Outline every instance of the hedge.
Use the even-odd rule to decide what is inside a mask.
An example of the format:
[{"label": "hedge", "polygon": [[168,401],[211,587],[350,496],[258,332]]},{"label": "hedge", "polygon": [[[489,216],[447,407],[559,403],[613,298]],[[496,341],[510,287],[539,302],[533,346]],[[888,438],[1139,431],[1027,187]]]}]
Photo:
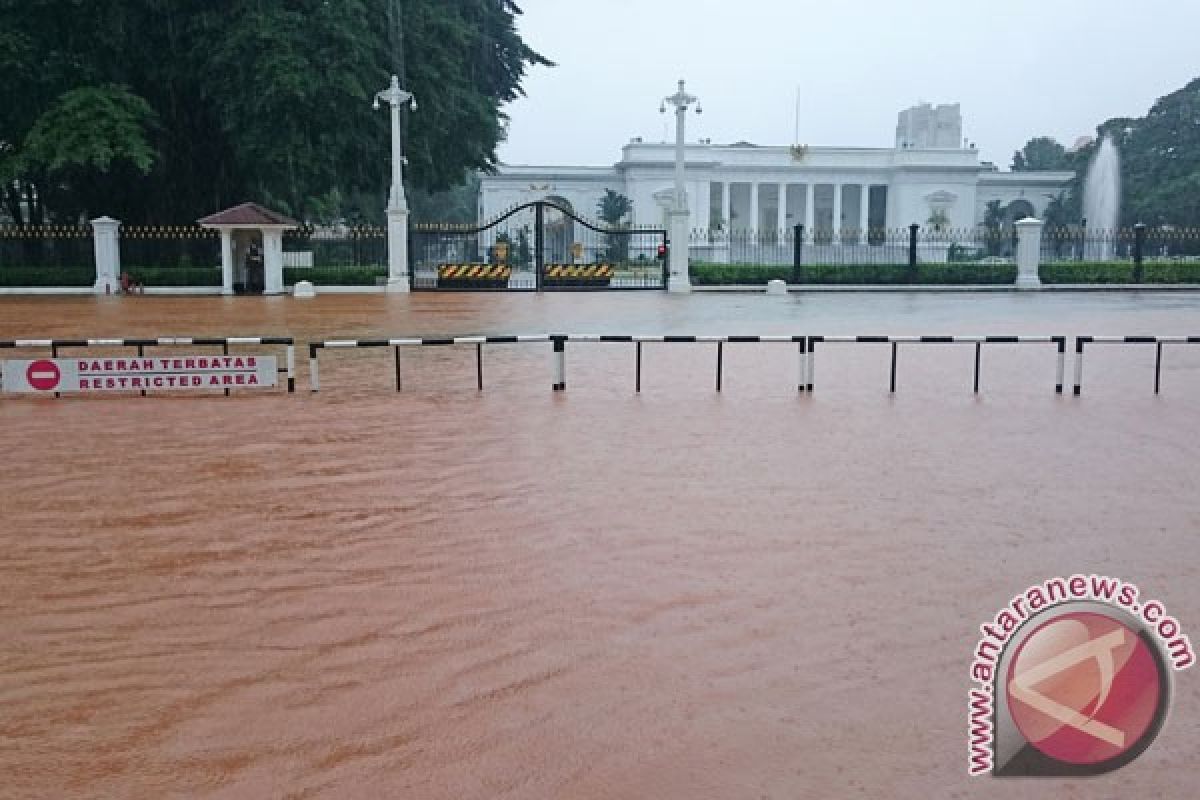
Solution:
[{"label": "hedge", "polygon": [[356,267],[316,266],[312,267],[285,267],[283,271],[284,285],[293,285],[298,281],[307,280],[316,285],[337,286],[375,286],[378,278],[387,278],[388,268],[384,266],[360,266]]},{"label": "hedge", "polygon": [[134,281],[148,287],[218,287],[222,285],[222,271],[220,267],[213,266],[207,267],[130,266],[122,268]]},{"label": "hedge", "polygon": [[95,284],[95,270],[92,265],[84,266],[50,267],[8,266],[0,267],[0,286],[9,287],[89,287]]},{"label": "hedge", "polygon": [[1134,282],[1134,266],[1132,262],[1054,262],[1040,264],[1039,276],[1044,284],[1125,284]]},{"label": "hedge", "polygon": [[778,279],[790,283],[838,285],[904,285],[915,284],[946,285],[1000,285],[1015,283],[1017,266],[1010,264],[944,263],[919,263],[915,271],[905,264],[802,265],[797,272],[791,265],[743,265],[695,263],[690,266],[691,281],[698,285],[761,285],[770,280]]}]

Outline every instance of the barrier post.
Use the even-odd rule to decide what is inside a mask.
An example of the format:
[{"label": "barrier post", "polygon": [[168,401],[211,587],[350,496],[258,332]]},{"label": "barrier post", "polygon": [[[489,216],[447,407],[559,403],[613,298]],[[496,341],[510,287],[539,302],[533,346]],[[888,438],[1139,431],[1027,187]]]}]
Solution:
[{"label": "barrier post", "polygon": [[898,343],[893,341],[891,344],[891,365],[890,388],[890,393],[895,393],[896,389],[896,373],[897,361]]},{"label": "barrier post", "polygon": [[397,345],[393,346],[394,352],[394,367],[396,391],[400,392],[402,387],[401,370],[400,347]]},{"label": "barrier post", "polygon": [[562,335],[553,335],[550,337],[553,344],[554,374],[554,378],[553,391],[565,391],[566,386],[565,375],[565,351],[566,337]]},{"label": "barrier post", "polygon": [[1056,394],[1062,394],[1065,374],[1065,360],[1066,340],[1065,336],[1053,337],[1057,345],[1057,349],[1058,353],[1057,357],[1056,380]]},{"label": "barrier post", "polygon": [[482,342],[476,343],[477,357],[477,387],[478,391],[483,391],[483,359]]},{"label": "barrier post", "polygon": [[718,340],[716,375],[716,391],[720,392],[722,388],[723,351],[723,342]]},{"label": "barrier post", "polygon": [[309,361],[310,383],[311,392],[316,393],[319,389],[319,375],[317,351],[319,344],[310,342],[309,345]]},{"label": "barrier post", "polygon": [[798,391],[805,392],[807,387],[807,337],[801,337],[798,343]]},{"label": "barrier post", "polygon": [[635,379],[635,391],[640,394],[641,388],[641,375],[642,353],[642,342],[639,340],[636,344],[636,356]]},{"label": "barrier post", "polygon": [[286,347],[286,366],[287,372],[288,394],[295,393],[295,351],[294,344],[288,344]]},{"label": "barrier post", "polygon": [[975,394],[979,394],[980,382],[980,367],[982,343],[976,341],[975,346],[974,377],[974,386],[973,390]]},{"label": "barrier post", "polygon": [[1160,379],[1162,355],[1162,342],[1157,340],[1156,345],[1155,380],[1155,386],[1154,391],[1156,395],[1159,394],[1160,386]]},{"label": "barrier post", "polygon": [[1084,347],[1086,342],[1091,340],[1091,337],[1085,336],[1076,336],[1076,343],[1075,377],[1074,388],[1074,395],[1078,396],[1081,395],[1081,390],[1083,371],[1083,361]]}]

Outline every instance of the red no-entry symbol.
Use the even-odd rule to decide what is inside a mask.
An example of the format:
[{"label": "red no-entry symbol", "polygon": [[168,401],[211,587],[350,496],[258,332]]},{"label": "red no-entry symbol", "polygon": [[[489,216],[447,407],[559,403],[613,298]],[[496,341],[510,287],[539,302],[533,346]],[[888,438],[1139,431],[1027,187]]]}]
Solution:
[{"label": "red no-entry symbol", "polygon": [[33,389],[45,391],[52,390],[58,387],[61,377],[61,373],[58,366],[51,360],[38,360],[29,364],[26,371],[28,383]]}]

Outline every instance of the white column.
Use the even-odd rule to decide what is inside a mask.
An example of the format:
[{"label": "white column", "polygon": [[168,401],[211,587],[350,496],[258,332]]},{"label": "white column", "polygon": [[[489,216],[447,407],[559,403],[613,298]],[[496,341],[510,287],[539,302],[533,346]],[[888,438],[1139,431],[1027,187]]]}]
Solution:
[{"label": "white column", "polygon": [[787,195],[787,183],[780,183],[778,186],[778,199],[777,222],[777,227],[781,235],[783,235],[787,227],[786,211]]},{"label": "white column", "polygon": [[861,236],[860,243],[864,245],[868,244],[869,218],[869,207],[870,185],[865,183],[861,187],[859,226],[861,231]]},{"label": "white column", "polygon": [[805,216],[804,221],[806,237],[810,238],[814,236],[815,216],[815,184],[810,180],[806,184]]},{"label": "white column", "polygon": [[105,216],[90,221],[93,231],[95,266],[95,274],[94,293],[99,294],[112,294],[118,291],[120,285],[119,278],[121,270],[121,263],[118,233],[120,221]]},{"label": "white column", "polygon": [[1039,272],[1042,228],[1044,224],[1041,220],[1030,217],[1015,222],[1018,237],[1017,254],[1018,273],[1015,286],[1020,289],[1037,289],[1041,287]]},{"label": "white column", "polygon": [[406,206],[401,208],[393,207],[386,210],[388,233],[388,280],[386,291],[390,293],[406,293],[410,291],[408,268],[408,210]]},{"label": "white column", "polygon": [[731,183],[727,180],[722,183],[721,211],[724,228],[724,231],[727,235],[732,226],[731,215]]},{"label": "white column", "polygon": [[273,295],[283,293],[282,230],[263,229],[262,233],[263,241],[264,295]]},{"label": "white column", "polygon": [[751,191],[751,219],[750,230],[757,234],[760,222],[759,191],[759,184],[755,182],[750,183]]},{"label": "white column", "polygon": [[842,198],[843,184],[834,184],[834,196],[833,215],[832,219],[833,225],[833,243],[840,243],[842,224]]},{"label": "white column", "polygon": [[233,285],[234,251],[234,247],[231,229],[227,228],[220,229],[221,241],[222,294],[231,296],[234,292]]}]

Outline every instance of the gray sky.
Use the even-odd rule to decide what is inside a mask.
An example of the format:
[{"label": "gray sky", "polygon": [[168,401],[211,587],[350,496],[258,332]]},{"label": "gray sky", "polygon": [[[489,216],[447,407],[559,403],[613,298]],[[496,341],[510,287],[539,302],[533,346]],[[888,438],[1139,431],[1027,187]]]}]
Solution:
[{"label": "gray sky", "polygon": [[1157,98],[1200,76],[1194,41],[1200,33],[1200,4],[1193,0],[1010,0],[983,4],[975,0],[834,0],[520,0],[522,37],[559,66],[533,69],[524,82],[528,97],[510,105],[510,140],[500,146],[500,157],[505,163],[609,165],[619,159],[621,146],[634,135],[661,142],[666,118],[658,113],[659,100],[683,77],[702,102],[703,116],[689,116],[688,140],[706,137],[724,143],[745,139],[760,144],[792,144],[798,87],[800,94],[800,143],[814,145],[892,146],[897,112],[919,101],[962,103],[965,135],[978,144],[982,157],[1007,169],[1013,151],[1034,135],[1051,135],[1068,145],[1110,116],[1142,116]]}]

